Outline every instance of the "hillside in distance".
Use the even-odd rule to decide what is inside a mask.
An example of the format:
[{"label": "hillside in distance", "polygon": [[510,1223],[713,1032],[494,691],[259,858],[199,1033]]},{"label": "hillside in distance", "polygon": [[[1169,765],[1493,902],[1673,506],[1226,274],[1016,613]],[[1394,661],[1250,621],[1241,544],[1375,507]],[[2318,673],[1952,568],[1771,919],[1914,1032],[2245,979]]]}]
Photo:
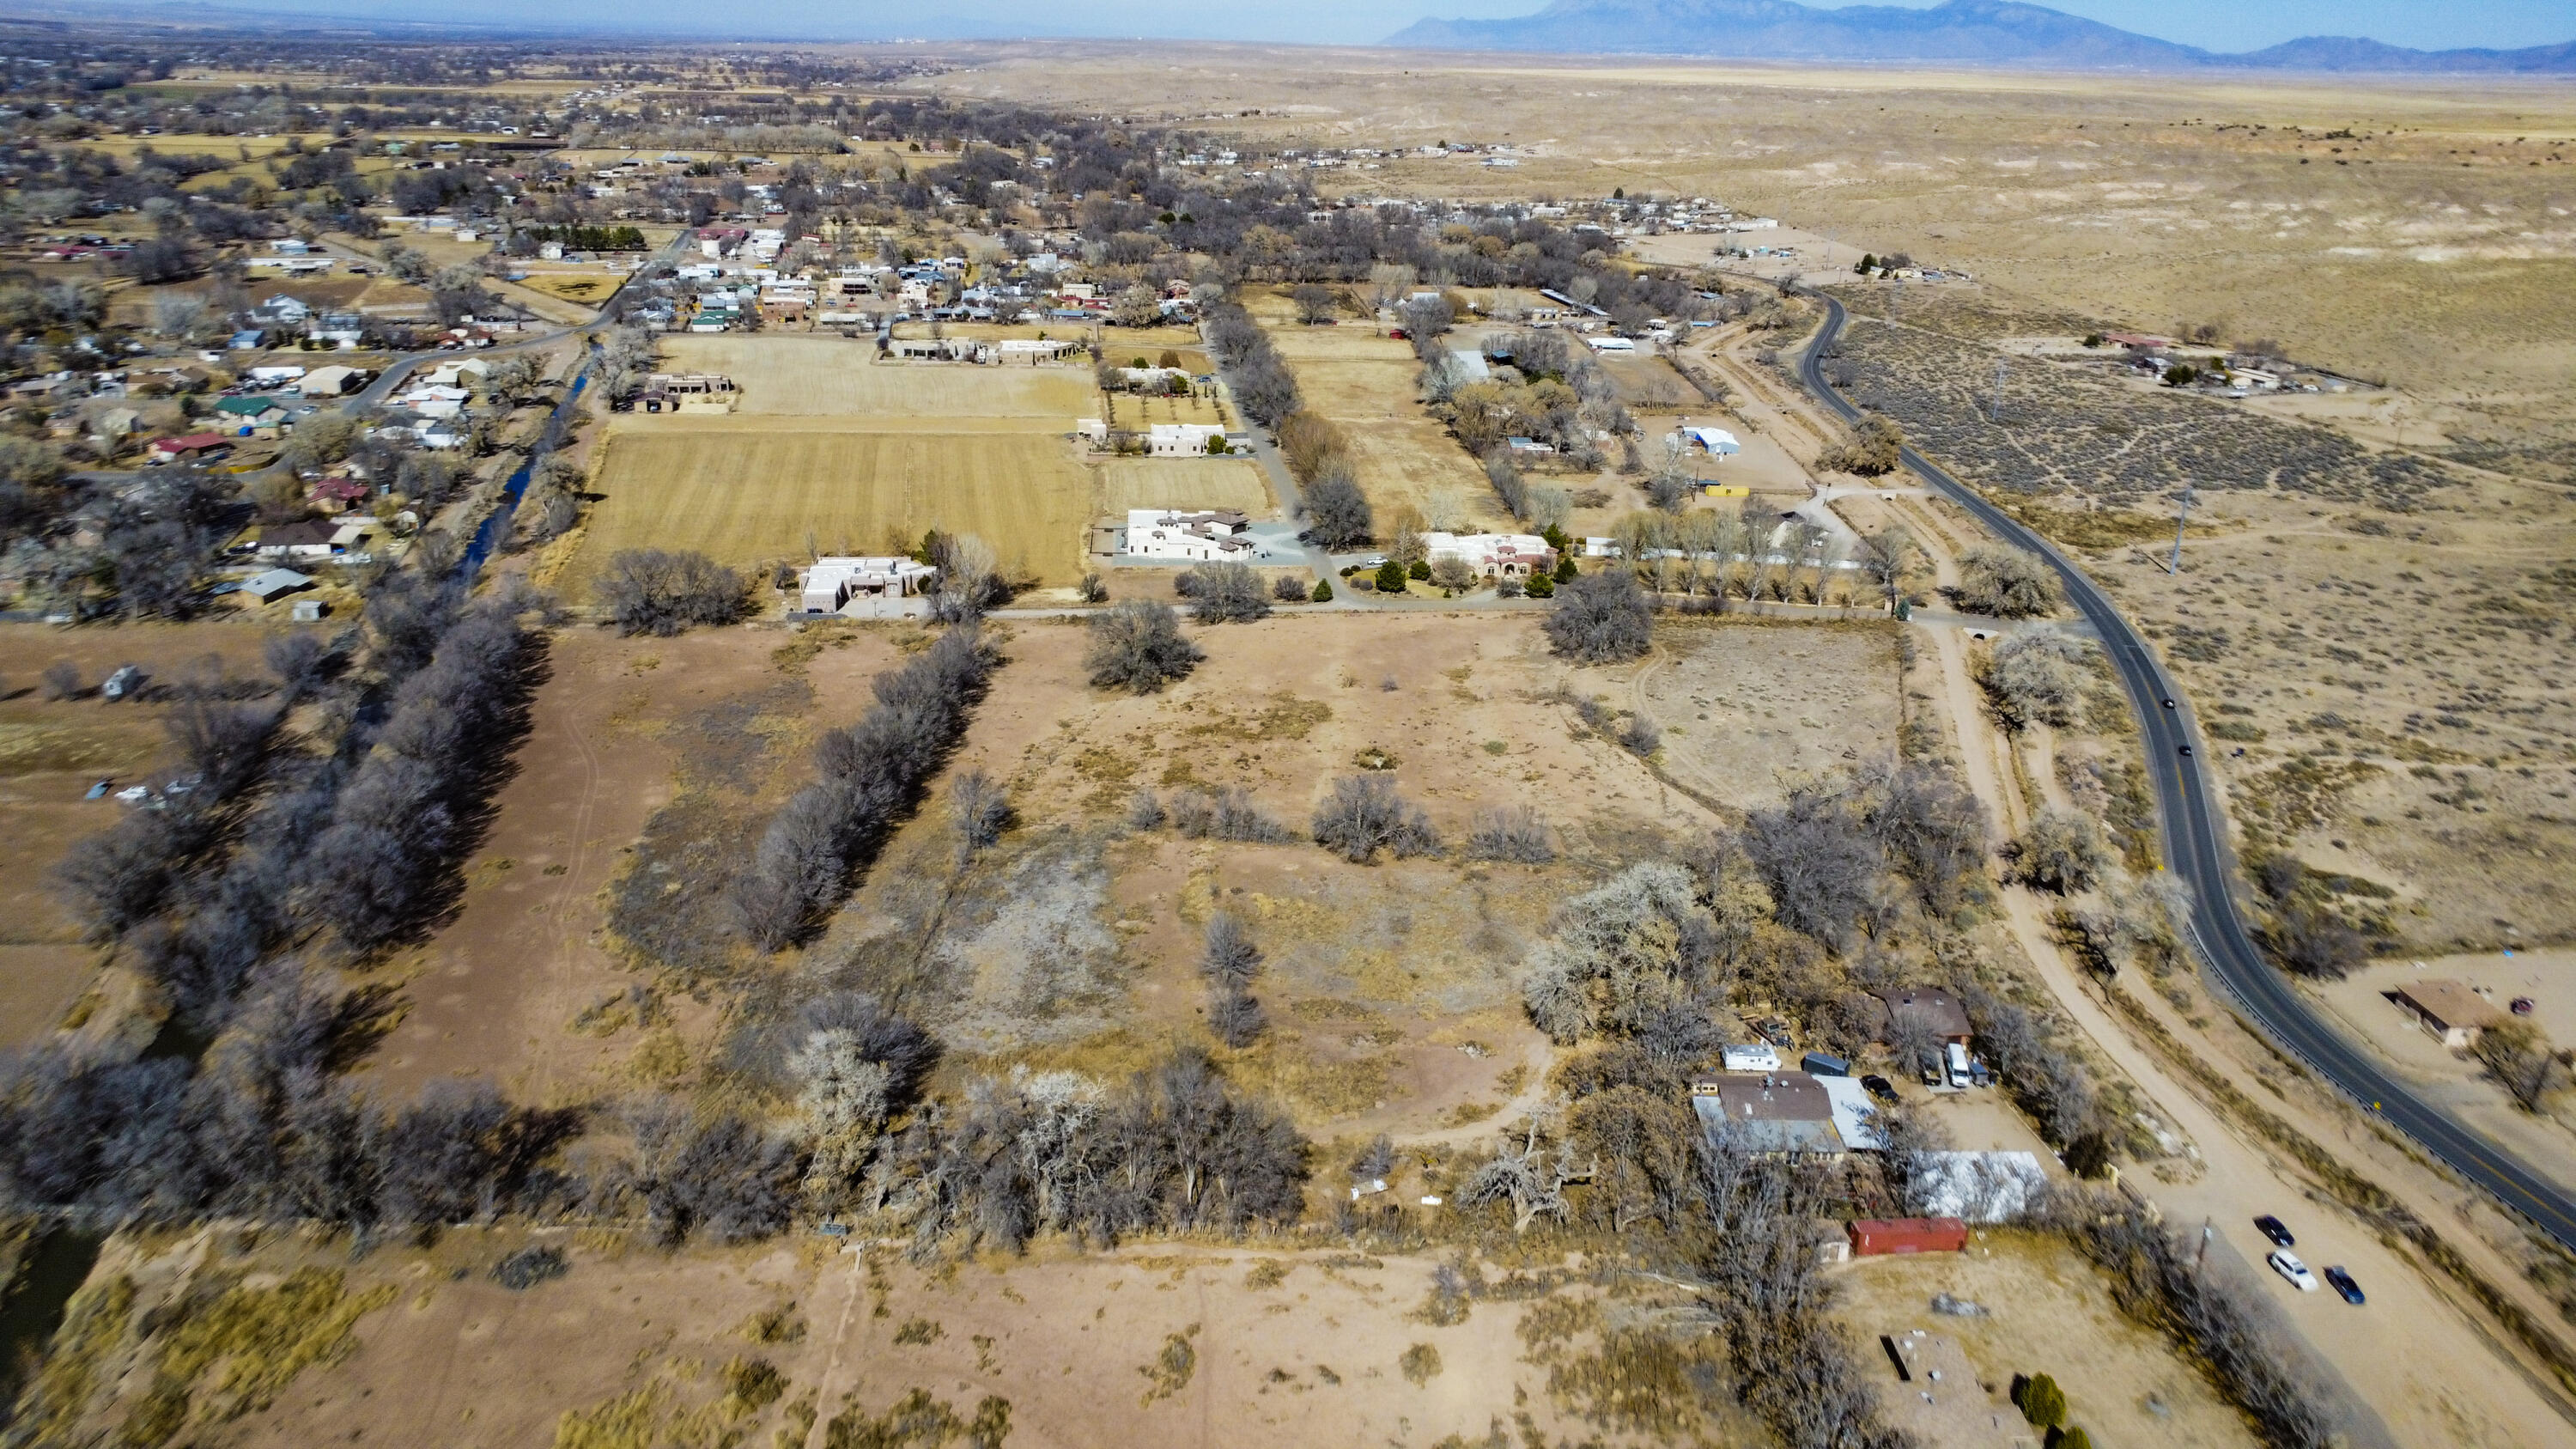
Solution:
[{"label": "hillside in distance", "polygon": [[1754,59],[1885,62],[1945,62],[2056,67],[2173,70],[2231,67],[2283,70],[2523,74],[2576,74],[2576,42],[2514,50],[2414,50],[2356,37],[2306,37],[2250,53],[2222,54],[2158,39],[2017,0],[1954,0],[1926,9],[1877,5],[1822,9],[1788,0],[1557,0],[1532,15],[1487,20],[1423,20],[1390,37],[1386,44],[1410,48],[1701,55]]}]

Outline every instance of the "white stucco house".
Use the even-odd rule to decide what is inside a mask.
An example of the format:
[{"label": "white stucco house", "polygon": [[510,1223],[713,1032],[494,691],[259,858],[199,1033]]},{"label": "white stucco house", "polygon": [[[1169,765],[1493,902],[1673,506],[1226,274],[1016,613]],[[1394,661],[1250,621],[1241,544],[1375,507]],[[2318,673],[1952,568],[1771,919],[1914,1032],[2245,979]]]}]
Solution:
[{"label": "white stucco house", "polygon": [[803,579],[800,600],[802,610],[812,613],[837,613],[854,599],[901,599],[921,594],[937,574],[937,568],[903,556],[822,556],[810,566]]},{"label": "white stucco house", "polygon": [[1235,511],[1184,512],[1143,509],[1129,511],[1123,552],[1129,556],[1188,561],[1248,561],[1258,550],[1246,533],[1249,523],[1248,515]]},{"label": "white stucco house", "polygon": [[1222,439],[1226,436],[1223,426],[1200,424],[1152,424],[1148,433],[1149,453],[1157,457],[1198,457],[1208,454],[1210,439]]},{"label": "white stucco house", "polygon": [[1428,561],[1435,565],[1448,557],[1463,560],[1482,578],[1522,578],[1555,568],[1555,554],[1543,538],[1533,535],[1480,533],[1463,535],[1440,532],[1427,532],[1421,535]]}]

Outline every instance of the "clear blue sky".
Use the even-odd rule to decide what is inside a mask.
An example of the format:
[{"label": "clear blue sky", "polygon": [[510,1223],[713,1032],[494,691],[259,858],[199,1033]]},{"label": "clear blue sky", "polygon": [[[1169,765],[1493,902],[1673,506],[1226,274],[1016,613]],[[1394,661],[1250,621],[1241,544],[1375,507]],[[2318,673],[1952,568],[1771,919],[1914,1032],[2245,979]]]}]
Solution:
[{"label": "clear blue sky", "polygon": [[[1114,0],[748,0],[712,7],[700,0],[556,0],[534,7],[517,0],[455,0],[425,8],[405,0],[211,0],[227,8],[492,24],[525,22],[615,30],[819,39],[1038,35],[1129,36],[1371,44],[1423,16],[1486,17],[1530,13],[1546,0],[1206,0],[1184,3]],[[2423,49],[2530,46],[2576,39],[2576,3],[2566,0],[2070,0],[2055,0],[2051,7],[2162,39],[2223,51],[2249,50],[2305,35],[2356,35]],[[1936,0],[1875,0],[1926,7]],[[1835,0],[1806,0],[1833,9]]]}]

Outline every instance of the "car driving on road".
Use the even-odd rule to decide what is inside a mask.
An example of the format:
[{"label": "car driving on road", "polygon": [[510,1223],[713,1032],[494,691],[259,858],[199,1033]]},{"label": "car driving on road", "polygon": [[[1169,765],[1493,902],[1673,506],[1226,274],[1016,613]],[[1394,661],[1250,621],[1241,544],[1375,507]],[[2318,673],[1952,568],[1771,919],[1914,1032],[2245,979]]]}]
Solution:
[{"label": "car driving on road", "polygon": [[2266,1261],[2272,1268],[2302,1292],[2314,1292],[2319,1288],[2318,1279],[2297,1257],[2285,1249],[2277,1249],[2268,1255]]},{"label": "car driving on road", "polygon": [[2365,1303],[2365,1295],[2349,1272],[2342,1266],[2331,1266],[2323,1269],[2323,1275],[2328,1284],[2349,1304],[2359,1306]]},{"label": "car driving on road", "polygon": [[2276,1247],[2290,1247],[2295,1245],[2295,1237],[2276,1216],[2262,1215],[2253,1220],[2253,1225]]}]

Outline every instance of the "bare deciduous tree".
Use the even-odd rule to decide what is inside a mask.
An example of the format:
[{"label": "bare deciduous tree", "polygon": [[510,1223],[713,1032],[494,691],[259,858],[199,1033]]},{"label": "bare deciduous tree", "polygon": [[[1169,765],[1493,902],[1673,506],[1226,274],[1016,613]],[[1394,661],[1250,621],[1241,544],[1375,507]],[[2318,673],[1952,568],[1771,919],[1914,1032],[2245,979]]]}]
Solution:
[{"label": "bare deciduous tree", "polygon": [[593,590],[622,634],[676,635],[694,624],[714,625],[735,622],[745,607],[749,587],[740,574],[695,551],[625,550],[613,555]]},{"label": "bare deciduous tree", "polygon": [[2063,895],[2089,890],[2108,863],[2109,853],[2098,826],[2090,817],[2052,805],[2035,818],[2012,850],[2016,877],[2030,884]]},{"label": "bare deciduous tree", "polygon": [[1861,537],[1855,559],[1869,579],[1881,592],[1891,615],[1905,592],[1905,579],[1924,563],[1924,552],[1909,531],[1901,526],[1891,524]]},{"label": "bare deciduous tree", "polygon": [[1204,656],[1200,650],[1181,635],[1177,613],[1168,605],[1151,600],[1122,600],[1089,621],[1091,640],[1085,663],[1092,685],[1140,694],[1159,692],[1166,683],[1186,676]]},{"label": "bare deciduous tree", "polygon": [[1748,816],[1742,845],[1767,882],[1781,922],[1831,945],[1847,942],[1858,919],[1874,899],[1883,862],[1876,842],[1852,812],[1849,801],[1838,788],[1813,783],[1794,790],[1782,807],[1752,811]]},{"label": "bare deciduous tree", "polygon": [[2535,1024],[2523,1019],[2509,1019],[2481,1031],[2473,1052],[2493,1077],[2504,1086],[2522,1111],[2537,1114],[2550,1097],[2570,1084],[2568,1054],[2554,1048]]},{"label": "bare deciduous tree", "polygon": [[1250,989],[1262,966],[1262,955],[1243,920],[1229,912],[1218,912],[1205,930],[1200,968],[1208,983],[1209,998],[1207,1012],[1211,1029],[1227,1046],[1240,1049],[1253,1043],[1266,1027],[1266,1017]]},{"label": "bare deciduous tree", "polygon": [[2062,727],[2081,726],[2084,716],[2084,694],[2089,682],[2088,663],[2094,652],[2090,643],[2044,625],[2020,629],[1994,645],[1986,680],[2006,725],[2015,729],[2034,721]]},{"label": "bare deciduous tree", "polygon": [[1700,1009],[1717,994],[1711,970],[1718,946],[1716,930],[1699,905],[1692,877],[1680,866],[1653,861],[1632,866],[1598,888],[1567,901],[1559,910],[1551,935],[1533,954],[1523,977],[1524,1004],[1534,1024],[1563,1046],[1593,1035],[1634,1036],[1671,1008]]},{"label": "bare deciduous tree", "polygon": [[1365,544],[1373,535],[1374,523],[1371,507],[1346,465],[1334,464],[1305,485],[1302,508],[1312,538],[1328,549],[1343,550]]},{"label": "bare deciduous tree", "polygon": [[1961,557],[1958,596],[1962,608],[2004,619],[2043,616],[2056,610],[2059,599],[2056,575],[2039,555],[1991,543],[1968,549]]},{"label": "bare deciduous tree", "polygon": [[1193,599],[1193,619],[1202,623],[1247,622],[1267,617],[1272,607],[1262,588],[1260,577],[1249,565],[1236,562],[1212,562],[1195,565],[1187,574],[1192,586],[1187,591]]},{"label": "bare deciduous tree", "polygon": [[1557,653],[1584,663],[1609,663],[1642,657],[1651,648],[1651,612],[1648,600],[1624,568],[1583,575],[1560,587],[1543,625]]},{"label": "bare deciduous tree", "polygon": [[1591,1178],[1591,1167],[1576,1164],[1568,1147],[1543,1141],[1540,1120],[1534,1115],[1526,1119],[1517,1142],[1507,1136],[1504,1147],[1475,1171],[1456,1195],[1462,1208],[1507,1202],[1513,1212],[1515,1233],[1524,1232],[1541,1217],[1563,1218],[1568,1210],[1565,1187]]},{"label": "bare deciduous tree", "polygon": [[963,771],[949,786],[950,819],[958,833],[961,860],[996,845],[1014,815],[1007,789],[978,768]]}]

